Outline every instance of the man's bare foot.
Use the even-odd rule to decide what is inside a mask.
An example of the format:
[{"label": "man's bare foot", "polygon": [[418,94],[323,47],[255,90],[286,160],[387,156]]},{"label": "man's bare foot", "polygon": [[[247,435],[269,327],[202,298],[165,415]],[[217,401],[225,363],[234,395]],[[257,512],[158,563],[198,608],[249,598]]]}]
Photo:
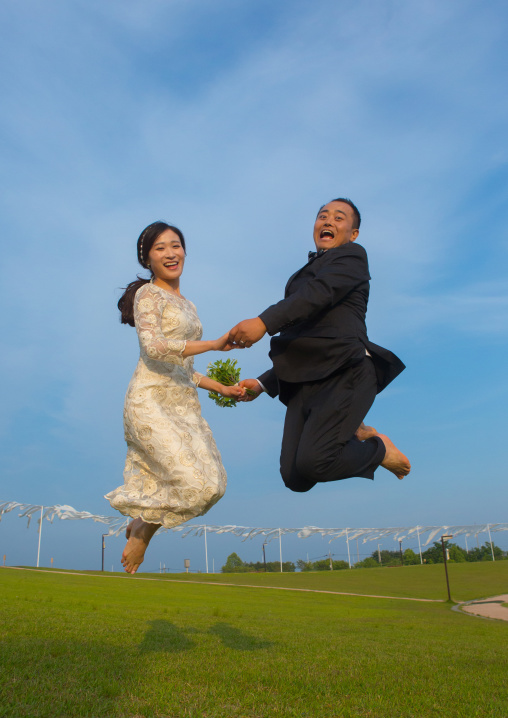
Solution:
[{"label": "man's bare foot", "polygon": [[358,429],[355,433],[356,438],[361,441],[364,441],[375,436],[379,436],[377,430],[370,426],[365,425],[362,421],[362,423]]},{"label": "man's bare foot", "polygon": [[126,572],[133,574],[137,571],[140,565],[143,561],[145,552],[152,537],[160,526],[160,524],[151,524],[144,521],[139,517],[130,523],[126,531],[127,543],[122,554],[121,562]]},{"label": "man's bare foot", "polygon": [[386,453],[381,465],[382,466],[396,475],[398,479],[402,479],[411,471],[411,464],[405,455],[400,452],[390,439],[385,435],[381,434],[377,434],[384,444],[386,449]]}]

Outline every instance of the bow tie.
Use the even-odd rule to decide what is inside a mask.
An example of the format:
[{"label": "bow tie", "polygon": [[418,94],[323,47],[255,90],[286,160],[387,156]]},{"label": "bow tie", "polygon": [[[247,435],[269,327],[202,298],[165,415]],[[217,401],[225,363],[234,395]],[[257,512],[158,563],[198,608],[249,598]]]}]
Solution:
[{"label": "bow tie", "polygon": [[322,249],[318,251],[309,251],[308,256],[308,260],[310,261],[315,259],[318,257],[322,256],[325,252],[327,250]]}]

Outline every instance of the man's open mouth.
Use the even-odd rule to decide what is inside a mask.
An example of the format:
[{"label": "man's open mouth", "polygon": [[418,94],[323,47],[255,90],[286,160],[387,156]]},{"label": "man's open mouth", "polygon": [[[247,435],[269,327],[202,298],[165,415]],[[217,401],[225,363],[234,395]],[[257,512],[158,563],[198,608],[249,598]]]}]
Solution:
[{"label": "man's open mouth", "polygon": [[322,230],[320,234],[320,238],[325,238],[327,237],[332,238],[334,237],[333,233],[329,230]]}]

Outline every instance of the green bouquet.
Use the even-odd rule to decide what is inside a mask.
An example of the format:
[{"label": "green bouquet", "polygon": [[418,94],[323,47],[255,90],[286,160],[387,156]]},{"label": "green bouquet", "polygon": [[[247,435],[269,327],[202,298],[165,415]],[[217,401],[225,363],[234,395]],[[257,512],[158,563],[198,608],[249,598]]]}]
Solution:
[{"label": "green bouquet", "polygon": [[[237,365],[237,361],[229,359],[225,361],[219,360],[208,364],[207,371],[207,376],[225,386],[234,386],[239,382],[241,369]],[[208,395],[218,406],[225,407],[235,407],[238,401],[231,397],[225,397],[214,391],[210,391]],[[255,393],[247,389],[247,393],[254,395]]]}]

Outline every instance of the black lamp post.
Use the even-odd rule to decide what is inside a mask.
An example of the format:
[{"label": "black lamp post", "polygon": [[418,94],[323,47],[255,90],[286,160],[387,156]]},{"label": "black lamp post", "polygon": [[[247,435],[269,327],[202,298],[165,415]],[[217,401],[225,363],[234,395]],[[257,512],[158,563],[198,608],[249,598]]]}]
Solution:
[{"label": "black lamp post", "polygon": [[451,601],[451,597],[450,590],[448,573],[447,568],[447,557],[445,545],[445,541],[453,538],[453,535],[442,535],[441,537],[443,556],[445,570],[447,586],[448,596],[448,600]]},{"label": "black lamp post", "polygon": [[263,558],[264,568],[265,574],[267,571],[266,560],[265,549],[265,545],[267,544],[266,540],[262,545],[263,554]]}]

